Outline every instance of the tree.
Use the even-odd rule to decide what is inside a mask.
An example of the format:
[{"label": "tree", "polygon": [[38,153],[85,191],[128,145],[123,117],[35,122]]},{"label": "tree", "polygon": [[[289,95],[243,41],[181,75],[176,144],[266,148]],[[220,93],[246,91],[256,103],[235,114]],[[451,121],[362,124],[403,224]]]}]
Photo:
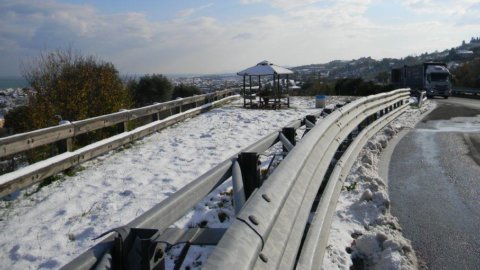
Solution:
[{"label": "tree", "polygon": [[384,84],[388,83],[388,81],[390,78],[390,73],[385,71],[381,71],[383,72],[378,73],[376,77],[375,77],[377,81]]},{"label": "tree", "polygon": [[29,107],[25,106],[19,106],[8,111],[8,113],[4,116],[5,120],[5,128],[12,129],[10,130],[14,133],[19,133],[28,131],[30,128],[27,121],[23,120],[28,118],[30,113]]},{"label": "tree", "polygon": [[131,104],[131,99],[119,76],[118,72],[112,63],[102,61],[92,56],[84,56],[69,49],[42,53],[23,68],[23,74],[25,78],[35,90],[35,94],[29,97],[28,108],[28,115],[22,119],[26,122],[30,130],[41,128],[58,124],[61,117],[65,120],[80,120],[100,115],[116,112],[123,108],[128,108]]},{"label": "tree", "polygon": [[336,82],[335,86],[335,90],[337,95],[345,95],[362,96],[366,96],[379,93],[393,90],[395,88],[391,85],[378,85],[370,81],[365,81],[360,78],[355,78],[353,79],[341,79]]},{"label": "tree", "polygon": [[457,86],[465,87],[480,88],[480,60],[478,59],[464,64],[458,68],[453,71],[454,76],[455,80]]},{"label": "tree", "polygon": [[330,95],[334,94],[334,90],[332,85],[329,82],[320,80],[319,79],[313,80],[313,79],[305,82],[302,86],[301,96],[302,95],[309,96],[320,95],[318,94],[326,95]]},{"label": "tree", "polygon": [[173,99],[175,99],[179,97],[187,97],[192,96],[197,94],[201,94],[201,92],[199,88],[193,85],[189,85],[181,84],[176,86],[175,86],[173,91],[172,98]]},{"label": "tree", "polygon": [[155,102],[162,102],[171,100],[172,95],[173,87],[171,83],[168,78],[163,75],[159,74],[154,74],[141,77],[139,81],[133,81],[129,83],[129,88],[131,92],[136,106],[139,107],[151,104]]}]

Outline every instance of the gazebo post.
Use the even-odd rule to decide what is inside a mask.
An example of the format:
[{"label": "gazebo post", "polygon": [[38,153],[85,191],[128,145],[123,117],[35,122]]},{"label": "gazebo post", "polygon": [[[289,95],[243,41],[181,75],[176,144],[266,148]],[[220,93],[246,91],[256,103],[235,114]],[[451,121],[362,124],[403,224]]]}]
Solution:
[{"label": "gazebo post", "polygon": [[279,107],[281,107],[281,95],[280,80],[280,76],[278,73],[277,80],[278,82],[277,87],[277,95]]},{"label": "gazebo post", "polygon": [[273,73],[273,83],[272,87],[273,103],[273,108],[276,108],[276,104],[277,102],[276,98],[277,94],[276,93],[277,91],[275,86],[276,82],[276,75],[277,74]]},{"label": "gazebo post", "polygon": [[249,85],[250,83],[249,87],[250,97],[249,96],[250,102],[250,107],[252,107],[252,77],[250,74],[249,79]]},{"label": "gazebo post", "polygon": [[244,105],[244,109],[246,106],[246,84],[245,86],[246,82],[246,77],[244,74],[243,79],[243,91]]},{"label": "gazebo post", "polygon": [[[258,89],[257,93],[260,93],[261,89],[261,82],[260,77],[262,76],[258,75]],[[261,98],[262,97],[258,96],[258,101],[261,106]]]},{"label": "gazebo post", "polygon": [[287,73],[286,77],[287,89],[287,108],[289,108],[289,77]]}]

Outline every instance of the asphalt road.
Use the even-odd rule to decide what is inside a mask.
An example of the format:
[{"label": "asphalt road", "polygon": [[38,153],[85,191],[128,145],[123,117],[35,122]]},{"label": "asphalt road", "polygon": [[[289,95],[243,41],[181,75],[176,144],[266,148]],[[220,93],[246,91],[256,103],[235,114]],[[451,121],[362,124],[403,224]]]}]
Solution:
[{"label": "asphalt road", "polygon": [[392,214],[398,217],[405,237],[410,239],[419,257],[429,269],[480,269],[480,100],[473,100],[458,98],[451,98],[447,100],[435,99],[439,106],[420,122],[416,127],[402,138],[393,150],[388,171],[389,192],[392,203]]}]

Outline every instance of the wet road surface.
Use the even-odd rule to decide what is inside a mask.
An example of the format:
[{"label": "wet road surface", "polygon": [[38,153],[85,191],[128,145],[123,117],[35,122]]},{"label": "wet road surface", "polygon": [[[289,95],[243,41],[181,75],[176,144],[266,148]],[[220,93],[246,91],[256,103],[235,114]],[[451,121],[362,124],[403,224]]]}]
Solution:
[{"label": "wet road surface", "polygon": [[424,261],[429,269],[480,269],[480,100],[470,100],[458,98],[451,98],[447,100],[434,99],[439,105],[411,131],[398,142],[391,157],[388,173],[390,197],[392,201],[392,214],[398,217],[405,237],[411,240],[419,258]]}]

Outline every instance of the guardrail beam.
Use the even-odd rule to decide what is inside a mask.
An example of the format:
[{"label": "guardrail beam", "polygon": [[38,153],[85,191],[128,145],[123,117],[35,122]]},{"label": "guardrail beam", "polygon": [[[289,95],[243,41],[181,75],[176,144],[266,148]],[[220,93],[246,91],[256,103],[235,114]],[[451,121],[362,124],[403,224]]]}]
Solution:
[{"label": "guardrail beam", "polygon": [[246,195],[245,193],[243,180],[242,173],[239,163],[236,159],[233,163],[232,168],[232,176],[233,196],[235,213],[239,213],[246,201]]}]

